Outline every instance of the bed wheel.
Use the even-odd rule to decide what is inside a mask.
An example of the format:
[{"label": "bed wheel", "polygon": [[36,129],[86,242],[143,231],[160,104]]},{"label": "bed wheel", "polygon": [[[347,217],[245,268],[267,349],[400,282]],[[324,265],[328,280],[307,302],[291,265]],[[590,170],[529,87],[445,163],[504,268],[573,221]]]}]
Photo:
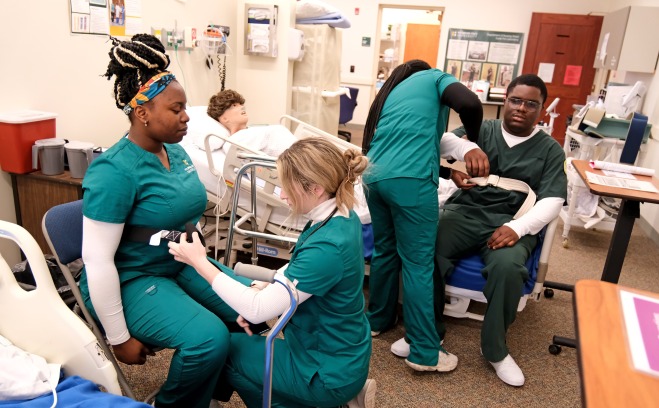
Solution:
[{"label": "bed wheel", "polygon": [[568,243],[568,239],[567,238],[563,240],[562,243],[563,248],[567,248],[566,249],[569,247]]},{"label": "bed wheel", "polygon": [[557,355],[561,353],[562,349],[562,347],[558,345],[554,344],[551,344],[548,349],[549,349],[550,354],[555,355]]},{"label": "bed wheel", "polygon": [[545,288],[544,291],[544,296],[547,298],[552,298],[554,296],[554,292],[553,289],[549,288]]}]

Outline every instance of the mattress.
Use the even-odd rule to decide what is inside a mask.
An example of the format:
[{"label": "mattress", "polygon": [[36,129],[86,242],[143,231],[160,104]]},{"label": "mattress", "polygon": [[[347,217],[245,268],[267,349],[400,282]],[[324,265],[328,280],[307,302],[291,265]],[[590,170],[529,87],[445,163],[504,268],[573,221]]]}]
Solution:
[{"label": "mattress", "polygon": [[[204,185],[207,191],[217,198],[221,197],[225,194],[229,194],[227,191],[227,187],[222,179],[218,179],[210,170],[205,150],[200,149],[189,140],[184,139],[180,144],[184,148],[191,159],[197,171],[199,178]],[[292,228],[300,230],[306,224],[306,220],[293,216],[290,210],[286,207],[280,207],[274,209],[268,222],[288,228]],[[218,169],[223,169],[223,165],[226,155],[223,149],[218,149],[213,152],[214,165]],[[239,207],[246,209],[251,209],[249,193],[244,192],[240,195],[239,202]],[[262,214],[265,210],[265,204],[257,204],[257,215]],[[274,191],[278,194],[278,189]]]}]

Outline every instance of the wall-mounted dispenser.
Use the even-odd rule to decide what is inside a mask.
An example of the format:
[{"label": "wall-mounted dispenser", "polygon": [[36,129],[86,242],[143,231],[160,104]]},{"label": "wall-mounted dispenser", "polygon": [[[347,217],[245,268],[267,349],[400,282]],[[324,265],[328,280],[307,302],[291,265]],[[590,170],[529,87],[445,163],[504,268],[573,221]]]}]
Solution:
[{"label": "wall-mounted dispenser", "polygon": [[304,56],[304,32],[300,30],[292,28],[289,28],[288,35],[288,59],[294,61],[301,61]]},{"label": "wall-mounted dispenser", "polygon": [[278,52],[277,48],[277,20],[278,6],[274,5],[250,4],[245,4],[245,15],[247,19],[245,38],[245,54],[269,57],[277,57]]}]

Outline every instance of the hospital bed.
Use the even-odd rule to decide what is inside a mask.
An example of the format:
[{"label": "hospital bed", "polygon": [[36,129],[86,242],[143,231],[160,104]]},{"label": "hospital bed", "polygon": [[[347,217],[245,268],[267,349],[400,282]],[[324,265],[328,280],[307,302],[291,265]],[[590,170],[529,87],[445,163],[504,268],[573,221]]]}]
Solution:
[{"label": "hospital bed", "polygon": [[[32,236],[21,226],[0,220],[0,239],[14,242],[21,249],[29,264],[37,286],[28,292],[19,285],[5,259],[0,255],[0,334],[21,350],[43,357],[48,363],[60,365],[65,378],[58,383],[57,366],[52,376],[42,374],[37,380],[46,381],[56,390],[57,406],[102,407],[144,407],[149,406],[122,396],[115,369],[106,356],[96,337],[83,322],[62,300],[54,284],[41,249]],[[27,400],[0,401],[0,406],[43,407],[55,406],[55,397],[51,392],[36,398]],[[96,384],[100,385],[108,392],[101,392]]]},{"label": "hospital bed", "polygon": [[[215,129],[215,133],[207,131],[203,136],[203,149],[200,149],[200,138],[196,135],[196,142],[186,137],[181,144],[191,158],[201,180],[206,188],[208,200],[215,205],[215,255],[226,237],[224,230],[228,228],[222,217],[228,214],[234,192],[235,177],[241,167],[254,158],[267,157],[273,158],[263,152],[241,142],[239,137],[230,137],[226,131],[207,121],[208,128]],[[278,197],[282,187],[276,182],[276,171],[262,169],[256,170],[254,195],[257,208],[252,209],[252,183],[241,183],[243,192],[239,194],[238,217],[251,216],[254,230],[261,233],[267,233],[286,238],[282,241],[295,240],[308,220],[301,216],[294,217],[286,203]],[[283,115],[280,119],[280,126],[291,130],[293,138],[286,141],[289,146],[295,140],[312,137],[328,139],[342,150],[350,148],[358,150],[356,146],[289,115]],[[291,245],[278,243],[271,240],[259,242],[254,250],[263,255],[286,259],[290,257],[288,250]],[[361,204],[356,210],[363,224],[370,224],[370,218],[361,187],[357,190],[357,197]],[[202,113],[191,110],[191,124]],[[287,146],[279,146],[280,151],[285,150]],[[248,244],[244,240],[235,244]],[[235,252],[228,255],[235,256]]]}]

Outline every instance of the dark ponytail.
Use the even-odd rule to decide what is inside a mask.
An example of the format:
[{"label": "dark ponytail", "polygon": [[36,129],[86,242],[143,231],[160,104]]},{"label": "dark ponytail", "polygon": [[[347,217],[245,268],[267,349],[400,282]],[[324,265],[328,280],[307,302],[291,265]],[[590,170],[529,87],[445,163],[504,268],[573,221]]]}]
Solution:
[{"label": "dark ponytail", "polygon": [[394,69],[389,77],[378,92],[369,110],[364,130],[362,148],[363,153],[367,155],[374,134],[376,129],[383,106],[390,92],[400,83],[416,72],[432,69],[427,62],[417,59],[408,61]]}]

